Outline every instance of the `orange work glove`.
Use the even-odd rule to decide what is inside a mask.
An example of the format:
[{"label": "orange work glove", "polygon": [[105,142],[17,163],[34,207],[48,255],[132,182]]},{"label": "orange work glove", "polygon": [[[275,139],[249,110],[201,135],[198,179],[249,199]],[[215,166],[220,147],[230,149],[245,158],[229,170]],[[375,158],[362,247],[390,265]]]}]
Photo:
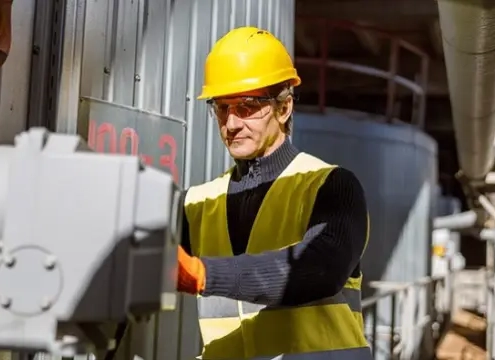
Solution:
[{"label": "orange work glove", "polygon": [[178,278],[177,291],[183,292],[195,295],[203,292],[205,285],[205,266],[199,258],[188,255],[181,245],[178,248]]}]

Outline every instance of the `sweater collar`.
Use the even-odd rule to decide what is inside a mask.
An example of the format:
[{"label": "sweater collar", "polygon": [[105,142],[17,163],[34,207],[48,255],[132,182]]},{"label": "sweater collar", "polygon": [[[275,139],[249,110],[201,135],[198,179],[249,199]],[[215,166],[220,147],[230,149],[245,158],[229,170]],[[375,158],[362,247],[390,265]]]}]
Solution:
[{"label": "sweater collar", "polygon": [[246,175],[260,177],[263,182],[275,180],[296,156],[299,152],[297,148],[291,143],[289,137],[286,137],[285,141],[272,153],[268,156],[247,160],[235,160],[236,164],[236,177],[240,178],[246,176]]}]

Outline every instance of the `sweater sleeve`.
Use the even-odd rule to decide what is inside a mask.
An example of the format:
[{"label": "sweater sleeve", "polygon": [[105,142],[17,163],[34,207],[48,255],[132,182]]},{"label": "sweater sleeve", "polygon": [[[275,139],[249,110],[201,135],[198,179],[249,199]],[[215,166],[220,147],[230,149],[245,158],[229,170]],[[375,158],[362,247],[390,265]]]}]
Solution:
[{"label": "sweater sleeve", "polygon": [[367,211],[364,192],[359,181],[352,172],[343,168],[332,171],[318,192],[308,228],[300,243],[287,248],[255,255],[244,254],[230,257],[209,257],[201,258],[206,268],[206,286],[203,296],[215,295],[248,302],[267,305],[297,305],[334,295],[341,290],[350,276],[359,273],[359,263],[365,247],[368,228]]}]

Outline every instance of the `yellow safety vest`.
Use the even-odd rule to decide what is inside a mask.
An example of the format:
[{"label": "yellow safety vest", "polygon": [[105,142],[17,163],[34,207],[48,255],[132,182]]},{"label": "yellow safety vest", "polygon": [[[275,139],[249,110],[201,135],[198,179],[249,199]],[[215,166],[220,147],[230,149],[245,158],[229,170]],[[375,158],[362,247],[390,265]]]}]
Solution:
[{"label": "yellow safety vest", "polygon": [[[337,295],[297,307],[273,307],[238,301],[216,296],[198,297],[199,318],[204,347],[202,358],[208,360],[231,359],[314,359],[337,360],[372,359],[368,345],[363,333],[363,320],[361,312],[361,277],[349,278],[343,290]],[[317,192],[330,172],[336,168],[306,153],[299,153],[271,186],[259,210],[251,231],[246,253],[255,254],[287,247],[301,241],[306,231]],[[232,169],[213,181],[188,189],[185,201],[186,215],[189,223],[191,247],[195,256],[233,256],[227,225],[226,198]]]}]

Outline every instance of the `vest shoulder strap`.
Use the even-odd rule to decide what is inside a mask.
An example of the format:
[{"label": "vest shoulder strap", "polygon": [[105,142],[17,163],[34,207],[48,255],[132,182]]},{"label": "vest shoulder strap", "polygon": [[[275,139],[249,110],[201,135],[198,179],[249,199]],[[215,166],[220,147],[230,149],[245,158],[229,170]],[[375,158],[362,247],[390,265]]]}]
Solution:
[{"label": "vest shoulder strap", "polygon": [[[208,198],[214,199],[222,195],[227,191],[230,178],[234,167],[232,167],[221,175],[213,180],[200,185],[190,187],[187,191],[185,201],[185,206],[192,204],[201,202]],[[304,152],[300,152],[282,173],[279,177],[291,176],[299,173],[303,173],[321,170],[330,168],[333,169],[339,167],[336,165],[329,164],[314,156]]]},{"label": "vest shoulder strap", "polygon": [[185,206],[201,202],[209,198],[214,199],[226,193],[228,187],[228,183],[230,179],[234,167],[231,168],[218,177],[208,182],[198,185],[190,187],[186,193],[185,202]]},{"label": "vest shoulder strap", "polygon": [[298,173],[303,173],[316,171],[329,168],[332,169],[339,167],[336,165],[329,164],[318,158],[314,156],[304,152],[300,152],[289,165],[282,173],[281,176],[289,176],[294,175]]}]

